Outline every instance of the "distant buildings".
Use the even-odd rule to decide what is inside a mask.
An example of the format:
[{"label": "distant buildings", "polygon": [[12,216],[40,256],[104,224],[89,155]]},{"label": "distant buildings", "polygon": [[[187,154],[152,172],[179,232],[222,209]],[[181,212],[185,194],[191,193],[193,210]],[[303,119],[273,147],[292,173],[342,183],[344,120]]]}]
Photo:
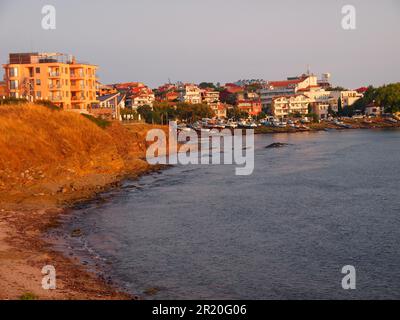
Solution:
[{"label": "distant buildings", "polygon": [[147,105],[152,109],[155,100],[155,96],[151,88],[140,82],[130,82],[124,83],[114,84],[114,87],[121,93],[125,94],[126,97],[125,106],[130,109],[135,110],[139,107]]},{"label": "distant buildings", "polygon": [[[263,109],[268,113],[278,117],[285,117],[294,113],[304,115],[311,113],[316,114],[319,119],[326,119],[330,110],[338,112],[340,102],[343,109],[352,105],[364,95],[356,91],[347,90],[339,91],[328,91],[330,84],[330,73],[325,73],[319,81],[315,75],[309,74],[291,78],[281,81],[268,81],[266,85],[260,92]],[[303,106],[307,102],[307,109]]]},{"label": "distant buildings", "polygon": [[9,63],[3,65],[5,72],[4,78],[6,85],[6,95],[10,97],[21,98],[25,98],[31,101],[44,99],[49,100],[63,109],[81,112],[88,112],[92,106],[98,102],[96,95],[96,77],[97,66],[87,63],[77,62],[74,56],[57,53],[11,53],[9,56]]},{"label": "distant buildings", "polygon": [[[92,114],[96,116],[115,119],[121,119],[121,109],[127,108],[124,113],[135,113],[139,107],[146,106],[153,107],[155,101],[164,102],[171,106],[176,106],[179,101],[189,104],[207,104],[218,118],[227,118],[227,110],[235,106],[252,117],[256,117],[263,111],[271,115],[282,118],[297,115],[303,116],[312,113],[320,119],[327,118],[329,111],[339,111],[339,104],[343,109],[353,105],[358,99],[362,98],[368,88],[362,87],[355,90],[340,90],[330,89],[330,73],[324,73],[319,80],[314,74],[309,73],[279,81],[265,81],[261,79],[243,80],[223,85],[203,82],[201,89],[197,84],[177,82],[165,84],[153,90],[141,82],[129,82],[106,85],[99,82],[96,75],[97,66],[91,64],[79,62],[73,56],[57,53],[10,53],[9,62],[3,65],[5,71],[4,82],[0,82],[0,96],[24,98],[30,101],[41,100],[49,100],[63,109]],[[374,105],[366,109],[367,114],[377,114],[382,111]]]}]

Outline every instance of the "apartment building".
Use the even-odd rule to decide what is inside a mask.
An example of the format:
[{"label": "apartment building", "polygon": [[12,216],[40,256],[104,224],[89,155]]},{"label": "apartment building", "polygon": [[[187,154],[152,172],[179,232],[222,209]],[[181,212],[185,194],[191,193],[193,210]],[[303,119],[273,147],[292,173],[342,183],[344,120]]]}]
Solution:
[{"label": "apartment building", "polygon": [[183,89],[181,89],[180,94],[179,100],[186,103],[193,104],[200,104],[202,101],[201,90],[198,86],[191,84],[187,84],[183,86]]},{"label": "apartment building", "polygon": [[207,89],[203,89],[205,90],[201,90],[201,92],[202,102],[205,103],[212,108],[218,107],[218,106],[220,102],[219,95],[219,91],[215,91]]},{"label": "apartment building", "polygon": [[287,95],[293,95],[297,94],[299,90],[306,90],[319,87],[317,77],[314,75],[303,75],[299,77],[286,78],[288,80],[278,81],[268,81],[264,88],[260,90],[260,96],[263,109],[270,111],[271,105],[274,98],[277,97]]},{"label": "apartment building", "polygon": [[280,118],[284,118],[294,114],[301,115],[306,115],[308,112],[308,106],[314,101],[302,93],[297,95],[287,96],[274,97],[272,101],[271,108],[271,113],[276,117]]},{"label": "apartment building", "polygon": [[331,91],[330,93],[331,97],[335,100],[335,102],[333,106],[333,110],[337,112],[338,110],[338,101],[340,97],[342,108],[350,107],[351,106],[358,100],[363,97],[363,94],[358,92],[354,90],[348,90],[344,91]]},{"label": "apartment building", "polygon": [[3,65],[5,72],[4,79],[6,83],[6,95],[10,97],[23,98],[33,101],[38,100],[50,100],[56,105],[67,110],[71,110],[81,112],[86,112],[90,109],[92,105],[97,103],[96,94],[96,74],[97,66],[90,64],[77,62],[74,56],[57,53],[11,53],[9,56],[9,63]]}]

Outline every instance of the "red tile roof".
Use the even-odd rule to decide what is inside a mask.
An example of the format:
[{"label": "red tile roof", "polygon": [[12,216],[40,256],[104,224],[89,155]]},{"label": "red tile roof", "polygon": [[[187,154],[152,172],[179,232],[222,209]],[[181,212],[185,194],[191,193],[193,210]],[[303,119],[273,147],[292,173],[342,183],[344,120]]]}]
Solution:
[{"label": "red tile roof", "polygon": [[269,86],[278,87],[286,87],[290,85],[294,85],[302,82],[305,79],[294,79],[294,80],[276,81],[269,81],[268,84]]}]

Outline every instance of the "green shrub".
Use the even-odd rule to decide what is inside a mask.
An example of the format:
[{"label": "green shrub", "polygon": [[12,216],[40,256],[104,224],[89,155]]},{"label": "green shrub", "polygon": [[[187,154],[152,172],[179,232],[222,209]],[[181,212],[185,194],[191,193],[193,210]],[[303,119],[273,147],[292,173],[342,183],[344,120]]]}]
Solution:
[{"label": "green shrub", "polygon": [[20,98],[6,97],[8,98],[0,99],[0,105],[19,105],[28,103],[29,101],[25,99]]},{"label": "green shrub", "polygon": [[36,103],[35,104],[43,106],[48,108],[52,110],[59,111],[62,109],[50,101],[48,100],[38,100],[34,102]]},{"label": "green shrub", "polygon": [[36,300],[38,299],[38,295],[37,297],[34,293],[28,292],[20,296],[20,300]]}]

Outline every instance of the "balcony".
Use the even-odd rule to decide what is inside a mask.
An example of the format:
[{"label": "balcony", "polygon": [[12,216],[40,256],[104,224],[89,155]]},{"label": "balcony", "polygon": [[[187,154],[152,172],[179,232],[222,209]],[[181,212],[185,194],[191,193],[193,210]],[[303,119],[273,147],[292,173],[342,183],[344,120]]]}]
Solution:
[{"label": "balcony", "polygon": [[49,72],[49,77],[60,77],[60,72],[58,71],[53,71]]},{"label": "balcony", "polygon": [[81,95],[77,95],[79,96],[73,96],[72,95],[71,100],[77,102],[86,100],[85,99],[85,97]]},{"label": "balcony", "polygon": [[56,96],[50,96],[50,100],[54,102],[61,101],[62,99],[63,98],[59,95],[54,95]]},{"label": "balcony", "polygon": [[58,84],[49,84],[49,89],[52,90],[56,90],[61,88],[61,86],[58,82]]},{"label": "balcony", "polygon": [[83,84],[79,84],[75,85],[72,85],[71,87],[71,91],[81,91],[85,89],[85,85]]},{"label": "balcony", "polygon": [[70,77],[74,79],[84,78],[85,76],[83,71],[76,70],[70,73]]}]

